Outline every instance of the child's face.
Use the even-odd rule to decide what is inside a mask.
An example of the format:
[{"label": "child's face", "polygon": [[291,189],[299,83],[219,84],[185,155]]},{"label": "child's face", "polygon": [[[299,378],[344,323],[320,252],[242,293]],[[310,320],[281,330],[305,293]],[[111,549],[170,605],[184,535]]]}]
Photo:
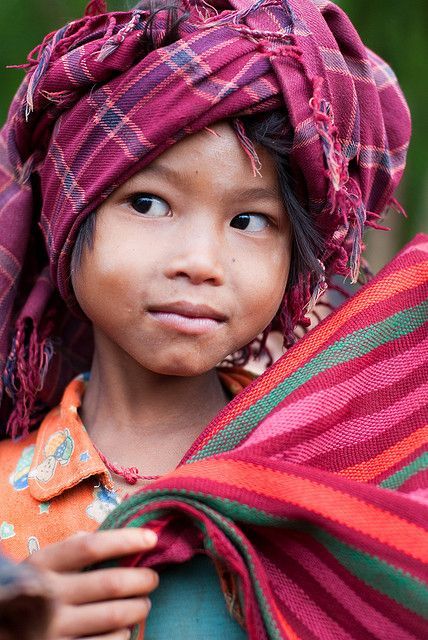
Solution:
[{"label": "child's face", "polygon": [[166,151],[147,167],[127,181],[104,202],[97,214],[94,247],[84,251],[81,267],[72,280],[78,302],[93,324],[96,336],[126,358],[130,357],[145,369],[163,375],[194,376],[209,371],[226,356],[250,342],[270,323],[281,303],[289,272],[291,243],[288,219],[281,199],[274,164],[267,151],[258,147],[262,177],[253,175],[252,167],[229,124],[220,123],[212,127],[215,134],[203,131],[182,140]]}]

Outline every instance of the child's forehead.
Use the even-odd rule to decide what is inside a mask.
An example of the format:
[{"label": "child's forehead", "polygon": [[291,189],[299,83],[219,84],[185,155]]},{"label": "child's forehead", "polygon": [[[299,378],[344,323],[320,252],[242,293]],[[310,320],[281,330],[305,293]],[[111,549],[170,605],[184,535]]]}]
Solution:
[{"label": "child's forehead", "polygon": [[141,179],[148,178],[165,182],[185,188],[198,179],[203,183],[206,179],[219,185],[222,189],[255,197],[281,198],[273,159],[268,150],[259,145],[255,145],[260,162],[260,171],[256,173],[250,160],[243,148],[230,121],[221,121],[190,135],[175,143],[145,167],[129,178],[122,186],[137,186]]}]

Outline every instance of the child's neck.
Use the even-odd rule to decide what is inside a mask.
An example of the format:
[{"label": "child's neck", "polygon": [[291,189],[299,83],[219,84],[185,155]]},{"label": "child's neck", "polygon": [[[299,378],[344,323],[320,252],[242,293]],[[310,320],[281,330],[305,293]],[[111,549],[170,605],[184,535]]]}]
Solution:
[{"label": "child's neck", "polygon": [[195,377],[162,376],[143,369],[128,356],[123,354],[101,353],[96,349],[91,371],[91,375],[83,401],[81,412],[83,422],[95,444],[109,460],[126,467],[137,467],[143,475],[160,475],[175,468],[196,437],[226,403],[227,399],[215,369]]}]

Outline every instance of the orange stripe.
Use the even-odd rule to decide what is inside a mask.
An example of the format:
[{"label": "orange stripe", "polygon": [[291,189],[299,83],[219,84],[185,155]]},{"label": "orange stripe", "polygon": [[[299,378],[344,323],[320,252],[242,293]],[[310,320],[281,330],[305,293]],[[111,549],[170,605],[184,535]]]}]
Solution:
[{"label": "orange stripe", "polygon": [[285,619],[280,611],[276,605],[274,601],[272,601],[272,609],[274,610],[275,614],[281,625],[282,630],[286,632],[287,636],[286,635],[287,640],[300,640],[299,636],[296,633]]},{"label": "orange stripe", "polygon": [[346,526],[396,549],[413,558],[428,564],[428,534],[426,530],[391,513],[353,496],[313,481],[251,463],[239,461],[215,459],[217,460],[204,460],[182,466],[164,478],[173,480],[177,477],[209,480],[295,505],[307,509],[328,519]]},{"label": "orange stripe", "polygon": [[337,474],[339,475],[362,482],[370,480],[393,466],[419,448],[423,445],[428,443],[428,425],[422,427],[373,458],[363,462],[344,469]]},{"label": "orange stripe", "polygon": [[[362,289],[358,295],[351,299],[340,309],[326,319],[313,333],[309,333],[304,341],[299,343],[287,356],[271,367],[258,382],[258,388],[262,390],[255,398],[253,393],[244,394],[240,401],[228,408],[215,424],[214,433],[230,422],[277,386],[278,380],[290,375],[315,353],[327,340],[354,316],[364,310],[395,295],[416,287],[427,281],[428,259],[417,264],[413,264],[391,274],[372,284],[366,289]],[[214,432],[210,431],[204,441],[198,444],[198,449],[203,448]]]}]

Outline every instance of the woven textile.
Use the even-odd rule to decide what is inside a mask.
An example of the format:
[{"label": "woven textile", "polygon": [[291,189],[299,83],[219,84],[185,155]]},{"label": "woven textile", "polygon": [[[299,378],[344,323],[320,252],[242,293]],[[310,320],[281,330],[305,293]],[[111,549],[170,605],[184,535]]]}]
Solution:
[{"label": "woven textile", "polygon": [[[150,17],[147,10],[88,15],[49,35],[28,60],[28,73],[14,100],[0,140],[0,365],[10,402],[2,411],[9,416],[9,430],[14,436],[28,429],[36,401],[53,407],[69,378],[87,367],[91,354],[87,323],[73,318],[54,292],[58,290],[69,308],[76,310],[70,275],[71,254],[80,224],[121,183],[177,141],[221,119],[285,108],[294,134],[290,160],[300,200],[315,218],[324,240],[322,259],[328,277],[333,271],[358,276],[364,226],[373,225],[390,200],[404,168],[410,125],[408,110],[394,75],[387,65],[365,47],[345,14],[333,3],[308,0],[212,0],[184,0],[180,10],[190,14],[180,25],[176,42],[165,42],[166,16],[162,10]],[[292,329],[317,285],[313,282],[303,282],[287,293],[286,306]],[[103,3],[91,2],[91,14]],[[58,337],[53,350],[51,336]]]},{"label": "woven textile", "polygon": [[232,611],[243,618],[250,639],[319,640],[417,640],[428,636],[428,236],[419,235],[376,278],[305,337],[261,377],[239,394],[206,429],[178,468],[122,503],[107,519],[102,528],[149,525],[159,533],[159,546],[153,553],[131,559],[130,564],[155,566],[167,562],[183,562],[204,548],[225,571],[224,590]]}]

